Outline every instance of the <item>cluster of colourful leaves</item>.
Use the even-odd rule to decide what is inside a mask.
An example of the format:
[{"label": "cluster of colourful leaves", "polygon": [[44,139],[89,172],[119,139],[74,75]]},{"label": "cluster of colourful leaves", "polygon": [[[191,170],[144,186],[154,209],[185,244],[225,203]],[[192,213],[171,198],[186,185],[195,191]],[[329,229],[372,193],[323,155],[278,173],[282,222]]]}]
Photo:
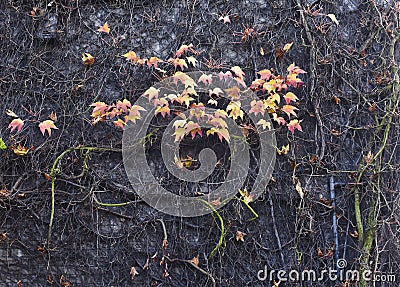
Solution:
[{"label": "cluster of colourful leaves", "polygon": [[[229,117],[235,120],[239,119],[243,120],[244,115],[241,98],[250,89],[259,94],[260,100],[252,100],[249,112],[262,118],[256,123],[264,129],[272,128],[269,122],[262,117],[267,113],[272,115],[272,119],[280,126],[286,126],[290,132],[294,133],[295,129],[302,131],[300,124],[301,120],[297,119],[297,108],[290,103],[298,101],[297,96],[288,89],[301,87],[304,83],[297,77],[305,72],[293,63],[288,67],[286,76],[276,75],[270,70],[265,69],[258,72],[259,78],[255,80],[248,87],[245,81],[245,74],[239,66],[233,66],[229,70],[221,71],[218,75],[219,81],[235,80],[237,84],[230,88],[223,90],[219,88],[211,88],[216,76],[211,74],[204,74],[196,81],[184,72],[190,63],[195,68],[198,62],[194,57],[197,53],[192,44],[181,46],[176,52],[173,58],[164,61],[156,57],[141,59],[131,50],[123,56],[133,64],[152,67],[162,72],[166,72],[158,68],[158,63],[171,64],[176,68],[172,78],[175,84],[180,83],[184,85],[183,91],[178,91],[169,94],[159,95],[160,90],[152,87],[146,90],[143,94],[156,107],[155,114],[164,117],[171,114],[172,109],[180,118],[173,123],[175,130],[175,140],[178,141],[189,135],[193,138],[197,135],[203,136],[201,125],[205,123],[213,126],[207,130],[206,135],[217,135],[221,141],[230,139],[226,118]],[[139,111],[144,111],[141,106],[132,106],[128,100],[112,105],[108,105],[103,102],[99,102],[92,104],[94,108],[92,115],[95,123],[104,119],[124,115],[124,120],[120,119],[114,121],[114,125],[123,128],[127,121],[140,119]],[[218,99],[222,96],[231,100],[225,109],[218,109],[212,114],[206,112],[204,104],[198,100],[197,87],[200,82],[206,86],[210,86],[208,104],[218,107]],[[179,111],[183,109],[188,109],[190,114],[186,117]],[[285,102],[280,106],[282,96]]]},{"label": "cluster of colourful leaves", "polygon": [[132,105],[130,101],[126,99],[122,101],[118,101],[114,104],[109,105],[103,102],[99,101],[92,104],[93,109],[92,114],[92,124],[94,125],[107,119],[113,120],[114,126],[123,129],[127,122],[131,121],[136,124],[136,120],[141,118],[140,111],[146,111],[143,107],[136,105]]},{"label": "cluster of colourful leaves", "polygon": [[[25,124],[25,121],[21,119],[18,115],[11,110],[7,110],[6,113],[9,116],[13,118],[7,127],[10,128],[10,133],[16,132],[20,132]],[[52,112],[49,116],[50,119],[39,122],[38,126],[44,137],[46,130],[50,137],[52,129],[59,129],[55,125],[54,121],[58,120],[56,114]],[[16,146],[11,145],[9,148],[14,151],[15,154],[22,156],[26,154],[30,150],[34,148],[32,147],[30,148],[24,147],[20,143]],[[8,148],[4,142],[0,137],[0,149],[4,150],[4,149]]]}]

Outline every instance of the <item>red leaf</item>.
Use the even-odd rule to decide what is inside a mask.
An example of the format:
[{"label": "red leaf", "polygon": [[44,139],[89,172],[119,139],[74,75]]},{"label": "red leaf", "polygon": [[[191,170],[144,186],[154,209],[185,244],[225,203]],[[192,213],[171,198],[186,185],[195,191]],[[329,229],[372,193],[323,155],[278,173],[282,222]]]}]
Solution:
[{"label": "red leaf", "polygon": [[103,32],[109,34],[110,30],[110,29],[107,22],[102,26],[98,28],[100,29],[96,30],[99,32]]},{"label": "red leaf", "polygon": [[300,131],[302,131],[302,127],[300,125],[301,121],[300,121],[296,119],[293,120],[291,120],[287,126],[290,131],[291,131],[293,135],[294,134],[294,130],[296,129]]},{"label": "red leaf", "polygon": [[51,120],[45,120],[39,124],[40,131],[42,132],[43,136],[45,135],[45,131],[47,131],[50,137],[51,135],[51,129],[58,129],[55,125],[53,121]]},{"label": "red leaf", "polygon": [[8,128],[11,128],[10,132],[13,132],[16,128],[20,132],[24,124],[24,120],[23,122],[22,120],[18,118],[13,120],[12,120],[9,125]]}]

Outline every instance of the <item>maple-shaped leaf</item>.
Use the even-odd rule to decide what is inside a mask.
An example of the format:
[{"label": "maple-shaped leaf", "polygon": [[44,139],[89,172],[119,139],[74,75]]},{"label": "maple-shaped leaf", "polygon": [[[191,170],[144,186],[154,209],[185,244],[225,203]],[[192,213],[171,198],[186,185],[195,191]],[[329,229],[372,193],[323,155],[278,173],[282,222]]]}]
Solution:
[{"label": "maple-shaped leaf", "polygon": [[223,23],[231,23],[229,16],[230,15],[225,15],[227,16],[220,16],[218,20],[221,21],[223,21]]},{"label": "maple-shaped leaf", "polygon": [[125,125],[126,125],[125,121],[123,121],[123,120],[119,118],[118,120],[114,121],[113,122],[114,126],[117,127],[121,128],[123,130]]},{"label": "maple-shaped leaf", "polygon": [[177,120],[173,123],[173,127],[176,128],[184,127],[185,126],[187,122],[186,119],[181,119],[183,120]]},{"label": "maple-shaped leaf", "polygon": [[287,123],[286,122],[283,117],[278,117],[276,113],[271,114],[273,115],[273,120],[279,124],[279,125],[283,125]]},{"label": "maple-shaped leaf", "polygon": [[106,114],[110,107],[110,106],[103,102],[99,101],[89,105],[95,108],[93,109],[91,117],[95,117],[102,116]]},{"label": "maple-shaped leaf", "polygon": [[227,125],[227,124],[223,118],[219,117],[212,117],[206,122],[216,127],[225,128],[229,127]]},{"label": "maple-shaped leaf", "polygon": [[278,108],[278,105],[277,105],[275,100],[273,98],[269,97],[267,99],[263,100],[263,101],[265,108],[269,114],[275,113],[277,108]]},{"label": "maple-shaped leaf", "polygon": [[108,23],[106,22],[105,24],[98,28],[100,29],[96,30],[99,32],[103,32],[108,34],[110,33],[110,29]]},{"label": "maple-shaped leaf", "polygon": [[224,92],[220,89],[222,88],[217,87],[212,90],[210,88],[209,92],[209,96],[214,95],[215,95],[219,96],[224,94]]},{"label": "maple-shaped leaf", "polygon": [[214,112],[214,117],[218,117],[217,118],[219,117],[226,118],[228,115],[226,111],[221,109],[219,109]]},{"label": "maple-shaped leaf", "polygon": [[125,116],[125,122],[129,121],[133,121],[131,122],[136,123],[136,120],[141,118],[140,111],[147,111],[144,108],[138,105],[134,105],[130,108],[129,113],[129,114]]},{"label": "maple-shaped leaf", "polygon": [[156,116],[159,113],[161,113],[162,117],[164,117],[164,119],[167,114],[170,115],[170,108],[167,106],[160,106],[156,109],[155,114]]},{"label": "maple-shaped leaf", "polygon": [[198,82],[201,82],[206,85],[211,85],[212,83],[212,74],[206,75],[208,74],[203,74],[199,77]]},{"label": "maple-shaped leaf", "polygon": [[289,118],[290,118],[290,115],[292,115],[296,117],[297,116],[295,112],[295,110],[299,110],[295,107],[290,105],[283,105],[283,108],[282,106],[281,110],[286,113]]},{"label": "maple-shaped leaf", "polygon": [[217,106],[218,105],[218,101],[211,98],[212,99],[209,99],[207,103],[213,105]]},{"label": "maple-shaped leaf", "polygon": [[291,48],[294,42],[290,42],[290,43],[285,44],[283,48],[284,53],[285,52],[288,52]]},{"label": "maple-shaped leaf", "polygon": [[203,103],[193,103],[190,107],[190,118],[196,117],[198,119],[202,119],[205,115],[205,108]]},{"label": "maple-shaped leaf", "polygon": [[55,125],[53,121],[51,120],[46,120],[38,124],[40,130],[44,137],[46,130],[48,133],[50,137],[51,135],[51,130],[54,129],[58,129]]},{"label": "maple-shaped leaf", "polygon": [[288,143],[286,146],[282,146],[281,149],[278,149],[277,147],[277,151],[278,155],[286,155],[289,151],[289,147],[290,147]]},{"label": "maple-shaped leaf", "polygon": [[175,128],[175,134],[174,132],[175,138],[175,142],[177,142],[184,138],[186,129],[182,127],[178,127],[180,128]]},{"label": "maple-shaped leaf", "polygon": [[301,69],[297,66],[294,64],[296,63],[292,63],[287,69],[287,70],[289,73],[300,74],[306,73],[305,71]]},{"label": "maple-shaped leaf", "polygon": [[298,78],[298,74],[294,73],[290,73],[292,74],[287,75],[286,82],[287,85],[292,86],[296,88],[300,87],[305,83],[300,79]]},{"label": "maple-shaped leaf", "polygon": [[262,88],[263,84],[264,86],[265,80],[261,79],[257,79],[253,81],[249,87],[251,89],[255,90],[259,90],[261,86]]},{"label": "maple-shaped leaf", "polygon": [[8,109],[6,112],[7,115],[15,118],[18,118],[18,114],[17,116],[12,110]]},{"label": "maple-shaped leaf", "polygon": [[238,66],[234,66],[231,68],[231,72],[232,70],[236,75],[238,77],[241,79],[243,79],[245,74],[244,73],[242,69]]},{"label": "maple-shaped leaf", "polygon": [[181,57],[184,53],[188,51],[188,49],[192,49],[193,48],[193,44],[185,45],[185,44],[181,46],[177,51],[175,55],[175,57]]},{"label": "maple-shaped leaf", "polygon": [[189,64],[190,64],[194,67],[198,66],[197,65],[198,60],[194,57],[192,56],[188,56],[190,57],[186,57],[187,60]]},{"label": "maple-shaped leaf", "polygon": [[94,64],[95,59],[91,54],[87,53],[82,53],[82,60],[84,64],[85,65],[86,65],[90,66]]},{"label": "maple-shaped leaf", "polygon": [[128,52],[122,56],[126,58],[126,60],[129,60],[135,63],[139,60],[137,59],[139,59],[134,51],[130,51]]},{"label": "maple-shaped leaf", "polygon": [[187,107],[191,104],[189,103],[195,99],[191,97],[190,97],[188,93],[185,93],[181,95],[176,98],[175,101],[176,101],[180,104],[182,105],[184,103]]},{"label": "maple-shaped leaf", "polygon": [[230,71],[226,71],[225,73],[221,71],[218,75],[221,82],[223,78],[225,81],[229,78],[232,78],[233,75],[232,74]]},{"label": "maple-shaped leaf", "polygon": [[126,113],[128,112],[131,107],[132,106],[130,101],[126,99],[125,99],[122,101],[119,100],[116,104],[116,108],[121,110]]},{"label": "maple-shaped leaf", "polygon": [[209,136],[211,134],[217,134],[218,137],[221,142],[224,138],[229,144],[230,138],[230,136],[228,130],[225,128],[214,128],[214,127],[207,130],[206,135]]},{"label": "maple-shaped leaf", "polygon": [[268,81],[271,77],[272,76],[273,76],[272,72],[268,69],[264,69],[256,73],[259,74],[261,76],[261,80],[265,80]]},{"label": "maple-shaped leaf", "polygon": [[240,231],[236,231],[236,240],[239,241],[239,240],[243,242],[245,241],[244,237],[248,234],[245,233]]},{"label": "maple-shaped leaf", "polygon": [[153,86],[151,87],[144,92],[143,95],[145,97],[147,96],[149,99],[150,102],[153,98],[157,99],[158,97],[159,91],[161,90],[154,88]]},{"label": "maple-shaped leaf", "polygon": [[196,136],[197,132],[201,137],[202,135],[202,130],[199,124],[197,123],[192,122],[194,121],[189,121],[185,126],[186,135],[190,133],[192,137],[192,139]]},{"label": "maple-shaped leaf", "polygon": [[241,85],[245,88],[247,88],[247,84],[245,82],[243,78],[235,77],[234,79],[237,83]]},{"label": "maple-shaped leaf", "polygon": [[10,132],[13,132],[14,130],[21,131],[22,128],[24,124],[24,121],[19,118],[15,118],[17,119],[13,119],[8,126],[8,128],[11,128]]},{"label": "maple-shaped leaf", "polygon": [[233,101],[229,103],[226,109],[227,113],[228,112],[230,111],[229,116],[236,120],[239,116],[242,120],[244,114],[242,110],[241,109],[241,102],[237,101],[233,102]]},{"label": "maple-shaped leaf", "polygon": [[286,104],[290,104],[291,101],[296,102],[298,100],[297,96],[293,93],[292,92],[288,92],[288,94],[287,92],[285,96],[284,94],[284,98],[286,102]]},{"label": "maple-shaped leaf", "polygon": [[280,95],[277,93],[271,93],[269,97],[268,98],[269,100],[277,102],[279,105],[280,101]]},{"label": "maple-shaped leaf", "polygon": [[302,131],[302,126],[301,128],[300,123],[302,122],[297,119],[293,119],[295,120],[291,120],[287,125],[288,128],[291,133],[294,134],[294,130],[296,129],[300,131]]},{"label": "maple-shaped leaf", "polygon": [[185,60],[180,58],[176,58],[172,60],[173,64],[175,68],[176,68],[178,65],[183,72],[184,68],[188,68],[188,66]]},{"label": "maple-shaped leaf", "polygon": [[164,61],[158,58],[159,57],[152,56],[148,61],[147,59],[147,63],[148,67],[155,66],[153,67],[158,68],[158,63],[162,62]]},{"label": "maple-shaped leaf", "polygon": [[268,127],[269,130],[271,130],[271,123],[266,121],[265,119],[260,119],[257,123],[258,125],[262,125],[263,129],[266,129]]},{"label": "maple-shaped leaf", "polygon": [[239,87],[237,86],[233,86],[233,87],[226,89],[225,90],[226,93],[234,100],[238,100],[240,97],[240,93],[241,91]]},{"label": "maple-shaped leaf", "polygon": [[197,85],[193,79],[185,73],[180,71],[178,71],[172,76],[175,84],[179,83],[177,82],[179,81],[187,87],[189,86],[193,87],[197,86]]},{"label": "maple-shaped leaf", "polygon": [[255,101],[257,100],[254,100],[250,102],[251,108],[249,111],[249,113],[254,113],[254,115],[257,115],[259,113],[263,115],[264,115],[265,111],[265,107],[266,108],[263,101],[261,100]]}]

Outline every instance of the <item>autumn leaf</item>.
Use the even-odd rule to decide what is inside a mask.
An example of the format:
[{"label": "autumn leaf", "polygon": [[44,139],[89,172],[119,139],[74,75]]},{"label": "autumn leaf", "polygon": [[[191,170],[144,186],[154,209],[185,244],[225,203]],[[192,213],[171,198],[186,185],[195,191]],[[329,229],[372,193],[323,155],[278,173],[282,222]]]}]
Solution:
[{"label": "autumn leaf", "polygon": [[300,125],[301,121],[300,121],[296,119],[292,120],[287,124],[288,129],[293,133],[291,134],[294,134],[294,130],[296,129],[300,131],[302,131],[302,127]]},{"label": "autumn leaf", "polygon": [[245,75],[241,68],[238,66],[234,66],[231,68],[231,72],[232,70],[236,75],[238,77],[241,79],[243,79],[244,75]]},{"label": "autumn leaf", "polygon": [[175,57],[180,57],[185,53],[189,50],[187,49],[191,49],[193,48],[193,44],[188,44],[190,45],[182,45],[178,50],[175,55]]},{"label": "autumn leaf", "polygon": [[230,15],[225,15],[227,16],[220,16],[218,20],[221,21],[223,21],[223,23],[231,23],[229,16]]},{"label": "autumn leaf", "polygon": [[271,128],[271,123],[266,121],[265,119],[260,119],[257,123],[258,125],[262,125],[263,129],[266,129],[268,126],[269,131]]},{"label": "autumn leaf", "polygon": [[147,59],[147,63],[148,67],[155,66],[153,67],[158,68],[158,63],[162,62],[164,61],[158,58],[159,57],[152,56],[148,61]]},{"label": "autumn leaf", "polygon": [[219,117],[215,117],[211,116],[211,118],[206,122],[208,123],[214,126],[214,127],[227,128],[228,128],[228,126],[226,122],[223,118]]},{"label": "autumn leaf", "polygon": [[125,116],[125,122],[129,121],[133,121],[131,122],[136,123],[136,120],[141,118],[140,111],[147,111],[144,108],[138,105],[134,105],[130,108],[129,113],[129,114]]},{"label": "autumn leaf", "polygon": [[264,80],[268,81],[271,77],[273,75],[271,71],[268,69],[264,69],[256,73],[260,75],[262,80]]},{"label": "autumn leaf", "polygon": [[276,113],[271,114],[273,115],[273,120],[279,124],[279,125],[283,125],[287,123],[286,122],[283,117],[278,117]]},{"label": "autumn leaf", "polygon": [[194,121],[189,121],[185,126],[185,133],[188,134],[190,133],[193,139],[195,137],[197,133],[201,136],[202,136],[202,130],[199,124],[197,123],[192,122]]},{"label": "autumn leaf", "polygon": [[250,102],[251,108],[249,111],[249,113],[254,113],[254,115],[257,115],[259,113],[263,115],[264,115],[265,111],[265,106],[263,101],[261,100],[255,101],[257,100],[254,100]]},{"label": "autumn leaf", "polygon": [[304,192],[302,187],[301,184],[300,180],[297,177],[293,177],[293,183],[295,187],[295,189],[298,193],[301,199],[305,198],[304,197]]},{"label": "autumn leaf", "polygon": [[190,260],[190,262],[196,266],[200,265],[199,264],[199,255],[197,255],[197,256]]},{"label": "autumn leaf", "polygon": [[294,42],[290,42],[290,43],[285,44],[283,48],[284,53],[285,52],[288,52],[291,48]]},{"label": "autumn leaf", "polygon": [[199,77],[198,82],[201,82],[206,85],[211,85],[212,83],[212,74],[206,75],[208,74],[203,74]]},{"label": "autumn leaf", "polygon": [[121,128],[123,130],[125,125],[126,125],[125,121],[119,118],[118,120],[114,121],[113,122],[114,126],[117,127]]},{"label": "autumn leaf", "polygon": [[175,134],[175,142],[177,142],[184,138],[186,129],[184,128],[176,128],[175,131],[174,136]]},{"label": "autumn leaf", "polygon": [[0,150],[6,150],[7,148],[7,146],[1,137],[0,138]]},{"label": "autumn leaf", "polygon": [[52,113],[48,116],[50,120],[54,121],[55,123],[57,120],[57,116],[55,112],[50,112]]},{"label": "autumn leaf", "polygon": [[145,91],[142,96],[148,97],[150,102],[153,98],[157,99],[158,98],[158,94],[160,90],[153,87],[151,87]]},{"label": "autumn leaf", "polygon": [[244,188],[244,190],[240,190],[239,188],[239,193],[240,193],[244,202],[248,204],[248,203],[252,202],[254,198],[254,194],[250,194],[247,189],[248,188]]},{"label": "autumn leaf", "polygon": [[219,109],[214,112],[214,117],[218,117],[216,118],[220,117],[225,118],[228,116],[227,112],[221,109]]},{"label": "autumn leaf", "polygon": [[173,123],[173,127],[176,129],[182,127],[184,127],[186,125],[187,121],[186,119],[181,119],[183,120],[177,120]]},{"label": "autumn leaf", "polygon": [[127,61],[128,60],[129,60],[135,63],[136,63],[138,59],[139,59],[134,51],[130,51],[122,56],[125,57]]},{"label": "autumn leaf", "polygon": [[335,15],[333,14],[327,14],[327,18],[328,17],[333,21],[331,22],[335,23],[338,27],[339,23]]},{"label": "autumn leaf", "polygon": [[248,234],[245,233],[240,231],[236,231],[236,240],[239,241],[239,240],[243,242],[245,241],[244,237]]},{"label": "autumn leaf", "polygon": [[176,58],[174,59],[170,59],[167,61],[172,62],[173,62],[174,67],[176,68],[178,65],[183,72],[184,68],[188,68],[188,66],[185,60],[180,58]]},{"label": "autumn leaf", "polygon": [[318,257],[323,257],[323,253],[320,247],[318,247],[317,253]]},{"label": "autumn leaf", "polygon": [[27,152],[31,149],[22,146],[20,143],[17,147],[11,146],[10,147],[17,156],[23,156],[27,154]]},{"label": "autumn leaf", "polygon": [[100,116],[105,115],[108,110],[110,107],[110,106],[103,102],[99,101],[89,105],[95,108],[93,109],[91,117],[96,117]]},{"label": "autumn leaf", "polygon": [[58,129],[55,125],[53,121],[51,120],[46,120],[40,123],[39,124],[40,131],[42,132],[43,136],[45,135],[45,131],[47,131],[50,137],[51,135],[51,129]]},{"label": "autumn leaf", "polygon": [[138,276],[139,274],[136,269],[135,267],[131,267],[130,271],[131,279],[131,280],[135,280],[134,279],[137,274]]},{"label": "autumn leaf", "polygon": [[292,101],[294,102],[298,100],[297,96],[293,93],[292,92],[288,92],[288,94],[287,92],[285,96],[284,94],[284,98],[286,102],[286,104],[290,104],[291,100]]},{"label": "autumn leaf", "polygon": [[170,115],[170,108],[167,106],[160,106],[156,109],[155,114],[156,116],[159,113],[161,113],[162,116],[164,119],[167,114]]},{"label": "autumn leaf", "polygon": [[18,132],[21,131],[22,128],[24,124],[24,121],[20,120],[22,119],[17,118],[15,119],[13,119],[10,123],[8,127],[9,128],[11,128],[10,132],[12,132],[16,129]]},{"label": "autumn leaf", "polygon": [[296,117],[298,115],[295,112],[295,110],[299,110],[295,107],[290,105],[283,105],[283,108],[282,106],[281,111],[285,112],[288,117],[290,118],[290,115],[292,115]]},{"label": "autumn leaf", "polygon": [[86,65],[90,66],[94,64],[95,59],[91,54],[87,53],[82,53],[82,60],[84,64],[85,65]]},{"label": "autumn leaf", "polygon": [[197,85],[193,79],[185,73],[180,71],[178,71],[172,76],[175,84],[179,83],[178,82],[178,81],[182,81],[180,82],[185,85],[185,87],[191,86],[192,87],[196,87]]},{"label": "autumn leaf", "polygon": [[100,28],[96,31],[100,32],[103,32],[108,34],[110,33],[110,29],[108,24],[107,21],[103,26],[99,27]]},{"label": "autumn leaf", "polygon": [[12,110],[8,109],[6,112],[7,115],[15,118],[18,118],[18,114],[17,116]]},{"label": "autumn leaf", "polygon": [[225,81],[229,78],[232,78],[232,73],[230,71],[226,71],[225,73],[221,71],[218,75],[221,82],[223,78]]},{"label": "autumn leaf", "polygon": [[239,87],[237,86],[232,87],[227,89],[225,89],[225,91],[233,100],[236,100],[240,98],[240,93],[241,91]]},{"label": "autumn leaf", "polygon": [[282,146],[281,149],[278,149],[277,147],[277,151],[278,155],[286,155],[288,153],[289,149],[289,144],[285,145],[287,146]]},{"label": "autumn leaf", "polygon": [[213,105],[217,106],[218,105],[218,101],[217,101],[213,99],[209,99],[207,103]]},{"label": "autumn leaf", "polygon": [[188,56],[190,57],[186,57],[187,60],[189,64],[190,64],[194,67],[198,66],[197,65],[198,60],[192,56]]},{"label": "autumn leaf", "polygon": [[225,139],[229,144],[230,138],[230,136],[228,130],[225,128],[214,128],[214,127],[207,130],[206,135],[208,136],[210,135],[217,134],[218,137],[221,142],[222,142],[222,139]]},{"label": "autumn leaf", "polygon": [[209,90],[209,95],[212,96],[210,95],[215,95],[219,96],[224,94],[224,92],[218,87],[214,88],[213,90]]},{"label": "autumn leaf", "polygon": [[232,117],[235,121],[239,116],[242,120],[244,114],[242,110],[241,109],[241,102],[237,101],[233,102],[230,102],[227,107],[226,110],[228,113],[230,110],[229,116]]}]

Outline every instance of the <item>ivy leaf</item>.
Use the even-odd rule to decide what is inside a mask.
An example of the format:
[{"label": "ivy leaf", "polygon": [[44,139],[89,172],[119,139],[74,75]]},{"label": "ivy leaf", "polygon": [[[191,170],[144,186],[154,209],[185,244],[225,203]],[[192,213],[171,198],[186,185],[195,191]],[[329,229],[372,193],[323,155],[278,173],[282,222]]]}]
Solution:
[{"label": "ivy leaf", "polygon": [[132,106],[130,101],[126,99],[125,99],[122,101],[119,100],[116,104],[116,108],[125,112],[126,113],[128,112],[131,107]]},{"label": "ivy leaf", "polygon": [[285,52],[288,52],[291,48],[294,42],[290,42],[290,43],[285,44],[283,48],[284,53]]},{"label": "ivy leaf", "polygon": [[271,123],[266,121],[265,119],[260,119],[257,123],[258,125],[262,125],[263,129],[266,129],[268,127],[269,130],[271,130]]},{"label": "ivy leaf", "polygon": [[100,28],[96,31],[100,32],[103,32],[108,34],[110,33],[110,29],[108,24],[107,21],[103,26],[99,27]]},{"label": "ivy leaf", "polygon": [[208,130],[207,130],[206,134],[208,137],[211,133],[212,135],[216,133],[220,141],[221,141],[221,143],[224,138],[229,144],[230,136],[228,130],[224,128],[215,128],[213,127]]},{"label": "ivy leaf", "polygon": [[327,14],[327,16],[333,21],[331,22],[335,23],[338,27],[339,23],[335,15],[333,14]]},{"label": "ivy leaf", "polygon": [[283,117],[278,117],[276,113],[273,113],[273,120],[279,124],[279,125],[283,125],[287,123],[286,122]]},{"label": "ivy leaf", "polygon": [[193,44],[185,45],[185,44],[181,46],[178,50],[175,55],[175,57],[181,57],[184,53],[188,51],[188,49],[192,49],[193,48]]},{"label": "ivy leaf", "polygon": [[198,82],[201,82],[206,85],[211,85],[212,83],[212,74],[206,75],[208,74],[202,74],[199,79]]},{"label": "ivy leaf", "polygon": [[289,151],[289,147],[290,147],[288,143],[286,146],[282,146],[281,149],[278,149],[277,147],[277,151],[278,155],[286,155]]},{"label": "ivy leaf", "polygon": [[286,104],[290,104],[291,101],[296,102],[298,100],[297,96],[293,93],[292,92],[288,92],[284,97],[284,98],[286,102]]},{"label": "ivy leaf", "polygon": [[197,133],[201,136],[202,136],[202,130],[199,124],[197,123],[192,122],[194,121],[189,121],[185,126],[185,133],[188,134],[190,133],[193,139],[195,137]]},{"label": "ivy leaf", "polygon": [[217,95],[218,96],[223,95],[224,92],[218,87],[214,88],[212,91],[210,88],[209,92],[209,96],[213,95]]},{"label": "ivy leaf", "polygon": [[170,115],[170,108],[167,106],[160,106],[156,109],[155,114],[156,116],[159,113],[161,113],[162,116],[164,119],[167,114]]},{"label": "ivy leaf", "polygon": [[233,102],[230,102],[227,107],[226,110],[228,113],[230,110],[229,116],[233,118],[235,121],[239,116],[242,120],[243,118],[243,114],[244,114],[242,110],[241,109],[241,102],[237,101]]},{"label": "ivy leaf", "polygon": [[110,106],[103,102],[99,101],[92,104],[90,105],[94,108],[92,112],[92,117],[96,117],[105,115],[110,107]]},{"label": "ivy leaf", "polygon": [[138,105],[134,105],[130,108],[129,113],[129,114],[125,116],[125,122],[129,121],[133,121],[131,122],[136,123],[136,120],[141,118],[140,111],[147,111],[144,108]]},{"label": "ivy leaf", "polygon": [[7,146],[1,137],[0,138],[0,149],[3,150],[7,149]]},{"label": "ivy leaf", "polygon": [[10,147],[17,156],[23,156],[27,154],[27,152],[31,149],[22,146],[20,143],[17,147],[11,146]]},{"label": "ivy leaf", "polygon": [[244,75],[245,75],[241,68],[238,66],[234,66],[231,68],[231,72],[232,70],[236,75],[238,77],[241,79],[243,79]]},{"label": "ivy leaf", "polygon": [[158,68],[158,63],[162,62],[164,61],[158,58],[159,57],[152,56],[147,62],[148,67],[155,66],[153,67]]},{"label": "ivy leaf", "polygon": [[186,57],[186,58],[188,62],[189,63],[194,67],[198,66],[197,65],[198,60],[192,56],[188,56],[190,57]]},{"label": "ivy leaf", "polygon": [[289,122],[287,126],[289,130],[290,130],[292,134],[294,134],[294,130],[296,129],[300,131],[302,131],[302,127],[300,125],[301,121],[300,121],[296,119],[294,119]]},{"label": "ivy leaf", "polygon": [[126,125],[125,121],[123,121],[123,120],[119,118],[118,120],[114,121],[113,122],[114,126],[117,127],[121,128],[123,130],[125,125]]},{"label": "ivy leaf", "polygon": [[139,60],[137,59],[139,59],[134,51],[130,51],[122,56],[125,57],[127,61],[128,60],[129,60],[135,63]]},{"label": "ivy leaf", "polygon": [[260,75],[262,80],[264,80],[268,81],[271,77],[273,75],[271,71],[268,69],[264,69],[256,73]]},{"label": "ivy leaf", "polygon": [[178,141],[184,138],[186,129],[181,127],[177,128],[175,130],[174,136],[175,134],[175,142],[179,142]]},{"label": "ivy leaf", "polygon": [[82,53],[82,60],[84,64],[85,65],[86,65],[90,66],[94,64],[95,59],[91,54],[87,53]]},{"label": "ivy leaf", "polygon": [[264,115],[265,111],[265,106],[263,101],[261,100],[255,101],[257,100],[254,100],[250,102],[251,108],[249,111],[249,113],[254,113],[254,115],[257,115],[259,113],[263,115]]},{"label": "ivy leaf", "polygon": [[226,81],[228,78],[232,78],[232,73],[229,71],[225,72],[225,73],[221,71],[218,75],[219,75],[219,78],[221,82],[223,78]]},{"label": "ivy leaf", "polygon": [[175,84],[179,83],[177,82],[179,81],[187,87],[189,86],[193,87],[197,86],[197,85],[193,79],[185,73],[180,71],[178,71],[172,76]]},{"label": "ivy leaf", "polygon": [[295,107],[290,105],[283,105],[283,108],[282,106],[281,110],[286,113],[289,118],[290,118],[290,115],[292,115],[296,117],[297,116],[295,112],[295,110],[299,110]]},{"label": "ivy leaf", "polygon": [[180,128],[185,126],[187,122],[186,119],[181,119],[183,120],[176,120],[173,124],[173,126],[175,129]]},{"label": "ivy leaf", "polygon": [[53,121],[51,120],[46,120],[40,123],[39,124],[40,131],[42,132],[43,136],[45,135],[45,131],[47,131],[50,137],[51,135],[51,129],[58,129],[55,125]]},{"label": "ivy leaf", "polygon": [[153,98],[158,99],[158,94],[160,90],[153,87],[150,87],[150,88],[146,90],[143,94],[143,96],[150,98],[149,99],[150,102]]},{"label": "ivy leaf", "polygon": [[6,112],[7,115],[15,118],[18,118],[18,114],[17,116],[12,110],[8,109]]},{"label": "ivy leaf", "polygon": [[22,119],[17,118],[15,119],[13,119],[10,123],[8,127],[9,128],[11,128],[10,132],[13,132],[14,130],[21,131],[22,128],[24,124],[24,121],[20,120]]},{"label": "ivy leaf", "polygon": [[227,16],[220,16],[218,20],[221,21],[223,21],[224,25],[226,23],[231,23],[229,16],[230,15],[225,15]]},{"label": "ivy leaf", "polygon": [[218,101],[217,101],[213,99],[209,99],[207,103],[213,105],[217,106],[218,105]]}]

